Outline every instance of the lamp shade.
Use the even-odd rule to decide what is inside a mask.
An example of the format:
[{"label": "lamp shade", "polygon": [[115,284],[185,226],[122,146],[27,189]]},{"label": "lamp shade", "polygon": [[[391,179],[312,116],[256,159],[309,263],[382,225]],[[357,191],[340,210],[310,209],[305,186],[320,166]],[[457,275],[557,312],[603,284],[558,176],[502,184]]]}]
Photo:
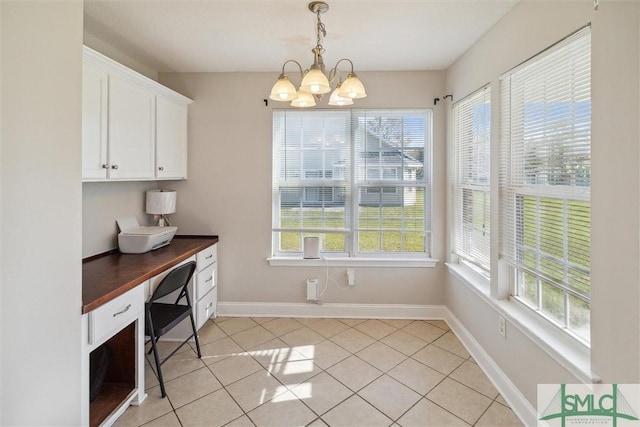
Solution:
[{"label": "lamp shade", "polygon": [[347,79],[343,83],[340,89],[339,94],[340,97],[346,97],[354,99],[359,98],[363,98],[367,96],[364,87],[362,83],[357,77],[354,73],[350,73]]},{"label": "lamp shade", "polygon": [[291,101],[297,97],[297,93],[295,88],[286,75],[282,74],[272,88],[270,96],[270,99],[277,101]]},{"label": "lamp shade", "polygon": [[296,99],[291,102],[291,106],[303,108],[308,107],[312,107],[316,105],[316,103],[313,94],[300,90]]},{"label": "lamp shade", "polygon": [[305,75],[301,83],[300,88],[303,91],[308,92],[312,94],[322,94],[329,93],[331,90],[328,79],[323,72],[319,69],[311,68]]},{"label": "lamp shade", "polygon": [[162,215],[176,212],[176,201],[177,195],[176,191],[155,189],[157,190],[148,190],[146,193],[146,214]]},{"label": "lamp shade", "polygon": [[328,104],[334,106],[340,106],[351,105],[354,103],[353,102],[352,98],[346,97],[340,97],[339,92],[341,85],[340,83],[332,93],[329,100]]}]

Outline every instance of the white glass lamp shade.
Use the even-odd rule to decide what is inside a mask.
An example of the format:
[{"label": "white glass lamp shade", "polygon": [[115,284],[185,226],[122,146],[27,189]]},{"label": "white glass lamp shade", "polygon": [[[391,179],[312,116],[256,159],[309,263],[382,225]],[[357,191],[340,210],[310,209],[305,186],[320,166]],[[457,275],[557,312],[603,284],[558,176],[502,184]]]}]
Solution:
[{"label": "white glass lamp shade", "polygon": [[341,85],[342,84],[338,84],[338,85],[331,95],[328,103],[329,105],[338,106],[352,105],[354,101],[350,98],[346,97],[340,97],[339,92]]},{"label": "white glass lamp shade", "polygon": [[290,81],[287,76],[283,74],[279,78],[272,88],[270,96],[270,99],[277,101],[291,101],[297,97],[297,92],[294,86]]},{"label": "white glass lamp shade", "polygon": [[176,211],[176,203],[177,195],[176,191],[166,190],[148,190],[146,193],[146,214],[161,215],[175,213]]},{"label": "white glass lamp shade", "polygon": [[323,72],[319,69],[310,69],[305,75],[301,83],[300,90],[306,92],[313,94],[322,94],[329,93],[331,90],[328,79]]},{"label": "white glass lamp shade", "polygon": [[300,90],[296,99],[291,102],[291,106],[302,108],[312,107],[316,105],[314,96],[310,93]]},{"label": "white glass lamp shade", "polygon": [[348,77],[342,84],[339,91],[338,95],[341,97],[347,97],[352,99],[363,98],[367,96],[364,87],[362,83],[357,77],[354,73],[350,73]]}]

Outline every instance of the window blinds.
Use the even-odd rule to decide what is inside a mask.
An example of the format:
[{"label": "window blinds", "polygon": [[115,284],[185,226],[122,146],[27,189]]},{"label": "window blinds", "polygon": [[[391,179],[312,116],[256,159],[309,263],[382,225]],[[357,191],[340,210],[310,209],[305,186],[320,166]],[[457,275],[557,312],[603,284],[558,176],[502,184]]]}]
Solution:
[{"label": "window blinds", "polygon": [[348,202],[351,170],[350,115],[349,111],[273,111],[273,127],[274,203],[273,228],[278,239],[276,252],[297,252],[302,250],[302,241],[304,236],[319,236],[325,249],[340,252],[347,251],[345,235],[349,230],[350,206]]},{"label": "window blinds", "polygon": [[355,209],[357,213],[357,252],[362,253],[429,253],[430,246],[431,206],[430,186],[431,122],[430,111],[418,110],[353,110],[352,115],[352,127],[354,138],[354,194],[358,195]]},{"label": "window blinds", "polygon": [[285,110],[273,112],[273,251],[275,255],[292,255],[302,250],[303,237],[319,236],[323,252],[343,253],[350,256],[429,255],[431,244],[431,112],[427,110],[314,110],[296,111]]},{"label": "window blinds", "polygon": [[501,257],[515,266],[517,274],[514,294],[547,317],[588,340],[588,306],[590,287],[590,151],[591,119],[590,74],[591,63],[590,28],[586,27],[501,77],[501,160],[500,171],[501,231]]},{"label": "window blinds", "polygon": [[455,159],[455,174],[453,186],[454,210],[454,252],[461,258],[487,271],[490,267],[490,109],[490,87],[484,87],[455,104],[453,108]]}]

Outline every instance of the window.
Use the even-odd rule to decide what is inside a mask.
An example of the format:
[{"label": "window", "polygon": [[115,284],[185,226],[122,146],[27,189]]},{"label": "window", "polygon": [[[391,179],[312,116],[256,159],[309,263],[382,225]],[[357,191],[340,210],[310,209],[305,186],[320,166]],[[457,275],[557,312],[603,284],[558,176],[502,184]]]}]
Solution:
[{"label": "window", "polygon": [[453,108],[455,156],[455,174],[453,190],[454,208],[454,252],[464,262],[470,263],[488,274],[490,267],[490,121],[490,88],[486,87],[457,102]]},{"label": "window", "polygon": [[305,111],[277,110],[273,116],[273,256],[296,256],[302,254],[304,236],[319,236],[323,253],[353,257],[362,256],[370,257],[417,256],[426,258],[430,254],[431,196],[430,178],[431,174],[431,112],[411,110],[319,110]]},{"label": "window", "polygon": [[589,342],[590,306],[590,145],[591,111],[590,86],[590,28],[586,27],[501,77],[501,155],[500,184],[502,224],[501,235],[501,258],[513,266],[514,280],[512,294],[517,300],[585,342]]}]

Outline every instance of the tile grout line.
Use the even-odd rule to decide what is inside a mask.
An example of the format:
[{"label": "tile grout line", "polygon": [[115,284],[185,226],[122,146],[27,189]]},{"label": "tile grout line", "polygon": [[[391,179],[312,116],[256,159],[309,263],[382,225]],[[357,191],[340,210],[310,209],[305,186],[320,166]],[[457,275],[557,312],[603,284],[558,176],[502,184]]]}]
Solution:
[{"label": "tile grout line", "polygon": [[[201,347],[212,344],[220,340],[227,338],[241,349],[243,353],[249,355],[253,361],[259,365],[260,369],[224,385],[210,367],[233,356],[208,364],[202,360],[203,365],[220,384],[221,388],[213,391],[184,404],[180,408],[176,408],[169,397],[169,403],[178,422],[183,425],[177,414],[177,410],[221,390],[225,392],[241,410],[242,414],[226,423],[227,425],[245,416],[255,426],[257,425],[251,417],[249,413],[274,400],[277,395],[246,412],[227,388],[259,372],[265,372],[279,384],[295,396],[297,401],[303,404],[315,417],[311,422],[321,421],[326,424],[323,417],[352,397],[357,396],[392,422],[396,423],[416,406],[423,398],[459,419],[458,415],[432,401],[427,396],[447,378],[482,396],[492,400],[472,425],[476,425],[495,401],[506,408],[511,409],[496,400],[500,397],[499,391],[493,399],[481,392],[449,376],[460,368],[464,362],[460,364],[450,372],[446,374],[418,360],[413,358],[417,353],[432,345],[440,350],[460,358],[461,356],[434,343],[448,333],[457,338],[450,328],[446,330],[425,320],[425,322],[443,332],[429,342],[418,336],[403,330],[411,325],[422,320],[413,320],[400,327],[386,322],[382,319],[364,319],[360,322],[350,325],[338,319],[334,319],[347,327],[345,329],[327,336],[330,332],[320,333],[321,328],[315,329],[310,326],[326,318],[319,318],[308,323],[299,321],[295,318],[272,318],[264,322],[258,322],[253,318],[225,318],[218,320],[210,320],[206,321],[219,329],[223,335],[209,342],[201,343]],[[257,348],[271,341],[278,340],[284,343],[290,350],[294,350],[298,345],[288,343],[281,338],[286,335],[303,329],[304,328],[322,337],[321,341],[312,345],[318,345],[324,342],[329,342],[346,352],[347,356],[323,368],[311,359],[311,363],[320,371],[299,383],[293,384],[285,384],[270,372],[268,367],[259,362],[253,352],[258,351]],[[397,417],[392,418],[358,393],[385,375],[420,396],[417,400]],[[294,388],[303,382],[314,378],[324,373],[350,391],[349,395],[321,413],[317,412],[293,392]],[[444,376],[424,393],[418,392],[400,380],[393,377],[389,372],[408,360],[412,360]],[[331,374],[328,370],[353,356],[361,362],[377,370],[380,374],[355,391]],[[378,343],[402,355],[401,360],[387,369],[381,369],[364,359],[358,353]],[[418,340],[427,343],[409,354],[397,350],[382,340],[398,332],[403,332]],[[374,341],[354,351],[347,349],[331,339],[350,330],[355,330]],[[234,336],[259,326],[265,332],[274,337],[252,346],[240,344]],[[372,320],[376,320],[394,330],[378,338],[356,327]],[[289,319],[296,322],[295,328],[276,333],[268,328],[268,323],[273,322],[280,319]],[[221,325],[232,319],[248,319],[252,321],[253,325],[237,330],[230,329],[232,333],[227,332]],[[168,381],[172,381],[201,369],[197,369],[184,373]],[[170,413],[170,411],[144,423],[151,422]],[[195,353],[191,341],[186,349],[190,349]],[[152,374],[158,376],[149,362]],[[469,355],[464,361],[469,361],[473,358]],[[159,384],[148,389],[159,388]],[[145,354],[148,363],[148,358]]]}]

